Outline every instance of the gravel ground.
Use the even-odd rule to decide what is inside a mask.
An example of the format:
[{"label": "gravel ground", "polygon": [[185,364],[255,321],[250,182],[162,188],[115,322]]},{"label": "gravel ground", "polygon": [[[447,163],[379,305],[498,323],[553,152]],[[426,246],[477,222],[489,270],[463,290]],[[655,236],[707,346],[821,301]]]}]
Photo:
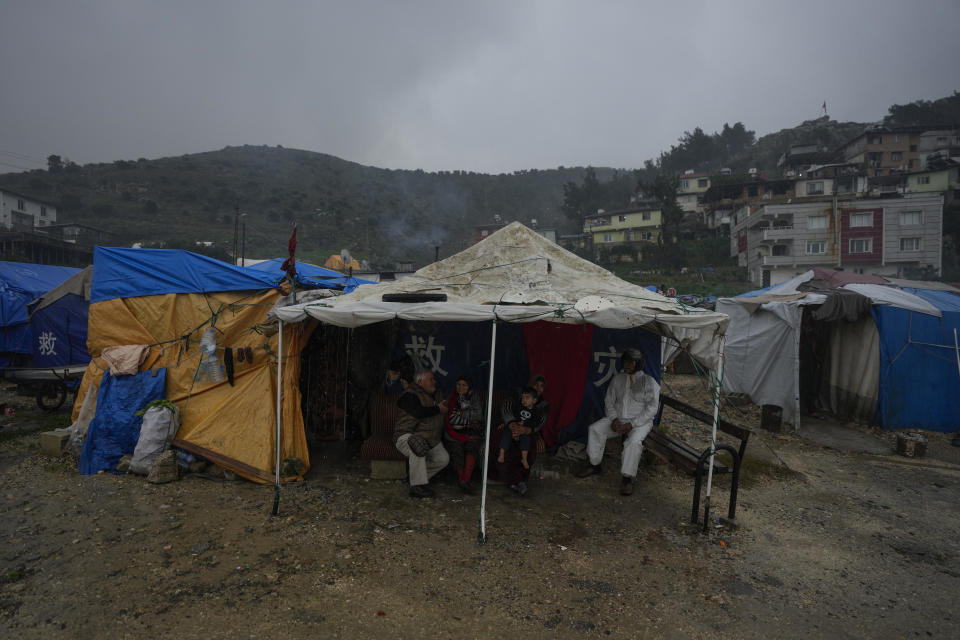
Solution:
[{"label": "gravel ground", "polygon": [[[0,417],[0,630],[6,638],[259,638],[280,633],[284,638],[472,637],[487,636],[657,638],[954,638],[960,636],[960,616],[954,607],[960,588],[958,489],[960,473],[947,437],[930,433],[930,454],[923,460],[849,453],[819,446],[792,435],[756,434],[750,444],[738,511],[739,528],[712,528],[704,535],[687,524],[693,482],[667,465],[644,464],[634,496],[621,499],[613,459],[602,476],[576,480],[556,461],[523,499],[501,486],[489,487],[487,543],[477,543],[479,497],[464,497],[453,483],[439,482],[436,498],[412,501],[399,481],[370,480],[361,461],[319,451],[305,482],[282,488],[279,517],[270,517],[273,487],[188,476],[171,484],[150,485],[141,477],[113,475],[78,476],[73,460],[39,455],[39,431],[69,422],[67,415],[42,416],[21,398],[15,416]],[[703,433],[686,418],[666,416],[672,432],[691,439]],[[699,398],[696,382],[677,377],[674,386],[682,396]],[[726,510],[726,478],[719,478],[714,514]],[[730,416],[757,428],[755,407]]]}]

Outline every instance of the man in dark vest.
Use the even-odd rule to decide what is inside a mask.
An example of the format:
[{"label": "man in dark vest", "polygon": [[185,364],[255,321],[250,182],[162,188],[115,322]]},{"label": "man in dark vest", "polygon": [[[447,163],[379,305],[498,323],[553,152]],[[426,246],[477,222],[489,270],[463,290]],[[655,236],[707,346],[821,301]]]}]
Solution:
[{"label": "man in dark vest", "polygon": [[417,498],[432,497],[434,493],[428,483],[431,477],[447,466],[450,458],[440,440],[448,407],[437,390],[433,371],[421,370],[415,375],[414,384],[409,385],[399,398],[397,404],[400,410],[393,436],[395,447],[409,459],[410,496]]}]

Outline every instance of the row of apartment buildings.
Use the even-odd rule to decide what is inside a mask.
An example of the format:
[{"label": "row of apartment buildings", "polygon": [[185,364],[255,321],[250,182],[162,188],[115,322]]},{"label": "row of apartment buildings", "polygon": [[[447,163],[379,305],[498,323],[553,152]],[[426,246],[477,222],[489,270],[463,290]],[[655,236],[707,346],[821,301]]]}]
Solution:
[{"label": "row of apartment buildings", "polygon": [[[730,251],[753,283],[766,287],[816,266],[850,269],[865,273],[914,277],[941,274],[943,213],[960,205],[960,127],[903,127],[899,128],[871,128],[832,153],[815,145],[794,146],[785,152],[778,163],[781,175],[771,179],[752,169],[746,179],[735,179],[726,171],[714,176],[689,171],[679,177],[677,202],[689,218],[698,220],[714,233],[730,237]],[[621,211],[600,211],[584,218],[583,236],[596,255],[619,245],[659,241],[662,214],[655,203],[640,201]]]}]

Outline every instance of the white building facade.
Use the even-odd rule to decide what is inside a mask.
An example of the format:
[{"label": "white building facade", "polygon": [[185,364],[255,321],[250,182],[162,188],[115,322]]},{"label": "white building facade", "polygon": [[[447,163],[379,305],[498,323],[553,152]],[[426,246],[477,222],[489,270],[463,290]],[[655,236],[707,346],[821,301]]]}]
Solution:
[{"label": "white building facade", "polygon": [[0,189],[0,227],[9,230],[31,231],[35,228],[40,228],[55,224],[57,219],[57,212],[55,206],[6,189]]}]

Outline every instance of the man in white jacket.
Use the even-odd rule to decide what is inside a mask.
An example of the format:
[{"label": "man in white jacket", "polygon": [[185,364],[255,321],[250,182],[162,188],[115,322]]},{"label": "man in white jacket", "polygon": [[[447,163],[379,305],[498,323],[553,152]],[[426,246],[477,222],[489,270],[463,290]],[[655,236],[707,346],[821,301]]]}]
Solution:
[{"label": "man in white jacket", "polygon": [[605,398],[605,416],[589,426],[587,451],[590,464],[577,473],[577,477],[587,477],[601,472],[601,464],[607,439],[624,434],[621,469],[622,478],[620,491],[621,495],[632,495],[634,487],[634,482],[643,448],[643,440],[651,430],[658,410],[660,386],[653,377],[643,372],[643,353],[629,348],[621,356],[621,372],[610,381]]}]

